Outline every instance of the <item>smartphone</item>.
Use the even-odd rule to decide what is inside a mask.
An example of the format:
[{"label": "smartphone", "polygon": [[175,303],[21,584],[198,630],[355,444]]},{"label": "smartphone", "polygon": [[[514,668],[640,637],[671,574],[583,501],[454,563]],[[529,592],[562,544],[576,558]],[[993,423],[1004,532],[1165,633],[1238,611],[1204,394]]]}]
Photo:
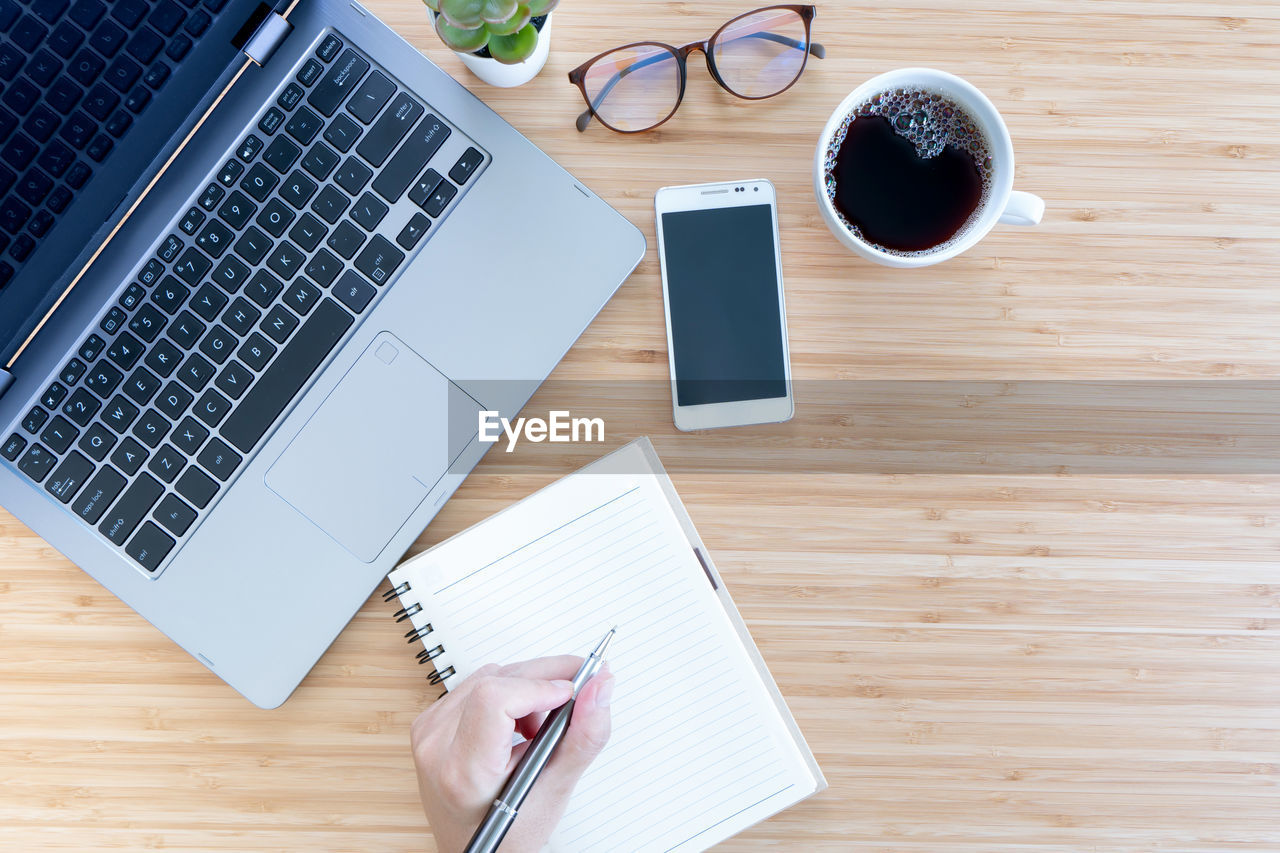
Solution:
[{"label": "smartphone", "polygon": [[772,183],[764,179],[662,188],[656,193],[655,206],[673,400],[673,420],[678,429],[691,430],[786,421],[794,414],[775,193]]}]

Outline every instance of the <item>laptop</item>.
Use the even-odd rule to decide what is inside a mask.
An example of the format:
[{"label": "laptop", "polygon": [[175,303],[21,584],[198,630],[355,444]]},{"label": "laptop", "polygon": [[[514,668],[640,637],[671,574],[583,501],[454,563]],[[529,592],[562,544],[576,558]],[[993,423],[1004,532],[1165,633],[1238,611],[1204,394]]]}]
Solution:
[{"label": "laptop", "polygon": [[643,234],[355,1],[299,0],[274,7],[251,0],[0,0],[0,503],[244,696],[265,709],[283,702],[489,447],[476,438],[479,411],[515,415],[644,255]]}]

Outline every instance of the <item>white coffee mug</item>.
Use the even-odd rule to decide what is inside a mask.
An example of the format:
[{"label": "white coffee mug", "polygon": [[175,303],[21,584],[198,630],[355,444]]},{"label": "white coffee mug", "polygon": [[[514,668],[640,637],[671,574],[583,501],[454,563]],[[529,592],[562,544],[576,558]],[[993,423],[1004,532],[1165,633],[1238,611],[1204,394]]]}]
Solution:
[{"label": "white coffee mug", "polygon": [[[904,68],[882,74],[865,82],[846,97],[832,114],[819,138],[815,157],[814,186],[819,207],[828,227],[839,240],[858,254],[870,260],[892,267],[920,267],[938,263],[959,255],[980,241],[997,224],[1036,225],[1042,220],[1045,202],[1037,195],[1013,190],[1014,157],[1011,139],[1004,121],[990,100],[971,84],[952,74],[928,68]],[[974,119],[990,144],[992,184],[981,208],[974,213],[964,231],[956,238],[934,250],[908,254],[894,254],[865,241],[843,224],[827,193],[825,163],[829,146],[843,121],[857,108],[879,92],[918,88],[950,98]]]}]

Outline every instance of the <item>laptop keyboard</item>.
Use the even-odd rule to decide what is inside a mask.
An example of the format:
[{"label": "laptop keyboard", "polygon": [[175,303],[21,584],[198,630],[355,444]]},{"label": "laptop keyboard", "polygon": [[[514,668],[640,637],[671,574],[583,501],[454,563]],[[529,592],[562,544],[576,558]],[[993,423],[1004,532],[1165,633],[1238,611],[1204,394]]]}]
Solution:
[{"label": "laptop keyboard", "polygon": [[150,574],[162,569],[180,542],[189,537],[291,402],[446,214],[454,208],[488,158],[468,138],[335,33],[326,34],[182,210],[79,347],[0,445],[1,456]]},{"label": "laptop keyboard", "polygon": [[0,0],[0,159],[0,290],[7,284],[79,192],[127,136],[137,118],[211,25],[228,0],[20,0]]}]

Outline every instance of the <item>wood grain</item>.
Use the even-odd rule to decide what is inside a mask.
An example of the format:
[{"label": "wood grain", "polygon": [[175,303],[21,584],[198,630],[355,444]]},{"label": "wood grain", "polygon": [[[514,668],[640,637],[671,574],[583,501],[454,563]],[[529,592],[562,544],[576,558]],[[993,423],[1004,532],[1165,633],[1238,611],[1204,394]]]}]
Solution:
[{"label": "wood grain", "polygon": [[[830,790],[723,845],[723,850],[1032,851],[1036,853],[1280,850],[1280,478],[1219,471],[1151,475],[1119,465],[1083,476],[1068,465],[1027,474],[993,464],[983,473],[930,467],[926,410],[900,409],[898,421],[919,431],[906,474],[880,456],[868,469],[700,470],[700,450],[739,440],[756,449],[787,442],[812,450],[866,437],[858,414],[801,405],[793,425],[718,436],[679,436],[671,426],[657,261],[652,252],[569,354],[530,411],[567,403],[607,419],[609,446],[651,434],[831,784]],[[765,176],[778,186],[791,343],[796,380],[1267,380],[1280,378],[1280,135],[1280,5],[1258,2],[986,0],[965,4],[902,0],[887,7],[825,3],[814,27],[828,52],[784,98],[747,104],[720,92],[695,60],[682,112],[658,132],[630,137],[572,127],[582,102],[563,74],[603,48],[648,37],[679,44],[706,37],[742,3],[568,0],[556,16],[551,61],[539,79],[516,91],[494,90],[472,79],[432,35],[418,2],[377,0],[369,6],[644,230],[653,245],[652,193],[662,185]],[[380,601],[370,600],[295,695],[280,711],[257,711],[12,518],[0,511],[0,847],[11,851],[95,849],[413,851],[433,849],[418,802],[407,744],[407,724],[433,696]],[[819,129],[846,92],[875,73],[913,63],[943,68],[972,80],[1002,109],[1017,148],[1017,185],[1049,202],[1039,229],[998,228],[975,250],[938,268],[886,270],[856,260],[825,231],[810,192],[810,159]],[[421,550],[567,472],[599,449],[561,453],[528,444],[508,455],[492,453],[416,543]],[[1117,456],[1086,415],[1061,421],[1081,458]],[[616,393],[587,393],[577,380],[618,384]]]}]

